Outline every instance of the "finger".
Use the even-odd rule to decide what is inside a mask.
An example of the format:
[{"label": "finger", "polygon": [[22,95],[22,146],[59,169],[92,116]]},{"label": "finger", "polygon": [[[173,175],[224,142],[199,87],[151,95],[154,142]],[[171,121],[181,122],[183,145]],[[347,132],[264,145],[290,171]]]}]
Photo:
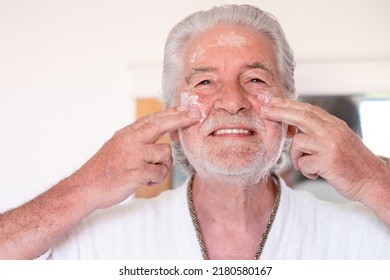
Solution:
[{"label": "finger", "polygon": [[170,115],[175,114],[178,112],[187,110],[186,109],[186,108],[182,106],[178,106],[180,107],[170,107],[164,110],[158,111],[144,116],[135,121],[134,123],[130,125],[133,129],[138,129],[145,124],[153,119],[158,118],[159,118]]},{"label": "finger", "polygon": [[312,179],[313,180],[318,178],[320,176],[316,174],[309,174],[301,172],[302,175],[309,179]]},{"label": "finger", "polygon": [[305,153],[298,149],[294,148],[291,145],[290,150],[290,160],[295,170],[299,170],[298,163],[298,159],[304,155]]},{"label": "finger", "polygon": [[155,143],[159,139],[165,134],[169,132],[196,124],[200,122],[201,115],[199,110],[192,110],[190,111],[179,111],[175,113],[161,116],[151,119],[140,127],[137,132],[136,137],[138,137],[138,140],[147,143]]},{"label": "finger", "polygon": [[[277,121],[296,126],[303,132],[306,133],[321,132],[324,128],[325,124],[325,120],[320,116],[319,111],[316,107],[306,103],[303,103],[297,107],[296,103],[300,102],[295,102],[293,107],[274,105],[276,106],[265,106],[261,107],[261,112],[262,116],[268,119],[273,121]],[[284,101],[281,103],[285,104]]]},{"label": "finger", "polygon": [[146,144],[144,148],[143,154],[143,158],[145,162],[155,164],[159,163],[163,163],[172,159],[172,153],[170,145],[166,143],[161,143],[159,144]]},{"label": "finger", "polygon": [[319,177],[318,160],[312,155],[304,155],[298,159],[298,168],[304,176],[310,179],[316,179]]},{"label": "finger", "polygon": [[293,137],[290,148],[290,159],[295,169],[299,169],[298,166],[298,159],[304,155],[309,154],[314,154],[318,152],[321,147],[321,139],[320,139],[316,136],[312,134],[307,134],[299,133]]},{"label": "finger", "polygon": [[171,167],[163,164],[148,164],[144,166],[144,167],[141,171],[140,178],[142,178],[138,181],[143,185],[153,185],[160,184],[163,182],[167,175]]},{"label": "finger", "polygon": [[286,98],[273,97],[270,102],[272,106],[282,107],[295,109],[298,110],[304,110],[306,109],[311,111],[319,117],[326,121],[327,120],[333,117],[332,115],[325,110],[319,107],[306,102],[298,101]]}]

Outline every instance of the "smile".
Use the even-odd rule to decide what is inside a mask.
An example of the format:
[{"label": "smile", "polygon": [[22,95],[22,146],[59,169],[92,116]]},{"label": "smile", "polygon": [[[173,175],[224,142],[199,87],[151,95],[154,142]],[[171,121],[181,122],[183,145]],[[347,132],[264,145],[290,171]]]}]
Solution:
[{"label": "smile", "polygon": [[221,129],[214,132],[213,135],[218,135],[235,134],[240,134],[253,135],[253,132],[250,131],[245,129]]}]

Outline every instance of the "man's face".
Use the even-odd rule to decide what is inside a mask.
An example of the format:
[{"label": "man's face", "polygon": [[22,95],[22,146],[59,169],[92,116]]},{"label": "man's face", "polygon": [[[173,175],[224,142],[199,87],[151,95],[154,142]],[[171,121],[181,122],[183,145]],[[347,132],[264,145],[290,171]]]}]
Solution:
[{"label": "man's face", "polygon": [[184,51],[184,74],[177,93],[177,102],[198,108],[203,112],[205,119],[197,125],[179,131],[180,140],[186,155],[198,174],[229,175],[238,175],[259,174],[266,175],[279,156],[284,134],[281,124],[260,118],[259,111],[261,106],[269,106],[269,99],[273,96],[285,96],[278,75],[273,47],[269,39],[245,27],[220,25],[196,36],[186,43]]}]

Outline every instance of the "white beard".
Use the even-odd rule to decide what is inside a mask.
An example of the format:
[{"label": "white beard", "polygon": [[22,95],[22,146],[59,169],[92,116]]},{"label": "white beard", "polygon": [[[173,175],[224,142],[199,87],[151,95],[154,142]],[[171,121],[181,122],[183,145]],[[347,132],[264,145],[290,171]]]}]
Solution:
[{"label": "white beard", "polygon": [[[282,124],[278,137],[275,137],[275,142],[267,146],[263,143],[259,142],[256,148],[243,146],[242,144],[231,143],[224,146],[219,144],[213,145],[208,145],[204,144],[200,147],[196,147],[196,151],[192,151],[188,145],[187,136],[182,130],[179,130],[179,137],[184,153],[195,170],[200,177],[206,180],[212,180],[222,182],[227,182],[230,184],[241,185],[256,184],[270,175],[270,172],[277,162],[283,150],[286,137],[287,125]],[[238,159],[246,159],[241,161]]]}]

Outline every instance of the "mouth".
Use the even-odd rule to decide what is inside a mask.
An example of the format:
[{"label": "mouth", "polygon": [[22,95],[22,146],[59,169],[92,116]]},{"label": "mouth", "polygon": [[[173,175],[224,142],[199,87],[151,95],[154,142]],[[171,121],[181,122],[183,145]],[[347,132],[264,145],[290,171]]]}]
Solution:
[{"label": "mouth", "polygon": [[209,134],[211,136],[251,136],[255,135],[255,131],[247,128],[222,128],[218,129]]}]

